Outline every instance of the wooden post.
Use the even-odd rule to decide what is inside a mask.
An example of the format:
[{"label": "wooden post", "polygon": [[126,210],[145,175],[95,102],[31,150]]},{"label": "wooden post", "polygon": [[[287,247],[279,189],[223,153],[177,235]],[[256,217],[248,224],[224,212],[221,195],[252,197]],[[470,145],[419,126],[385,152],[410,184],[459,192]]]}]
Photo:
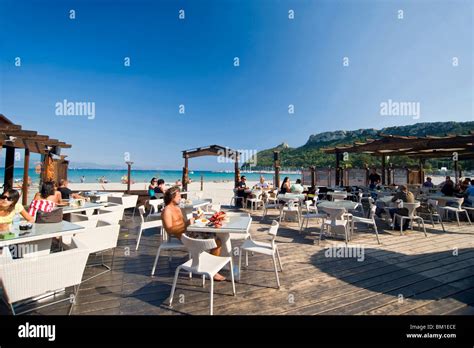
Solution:
[{"label": "wooden post", "polygon": [[382,181],[382,185],[386,185],[386,156],[384,155],[383,154],[381,158],[382,160],[382,175],[381,177]]},{"label": "wooden post", "polygon": [[27,205],[28,201],[28,190],[29,184],[28,186],[29,176],[29,170],[30,152],[28,148],[25,148],[24,155],[24,171],[23,175],[22,196],[22,203],[23,205]]},{"label": "wooden post", "polygon": [[6,146],[5,167],[4,186],[4,190],[8,188],[13,188],[14,170],[15,148],[13,147],[8,146],[7,148]]},{"label": "wooden post", "polygon": [[183,169],[182,177],[182,181],[183,191],[187,191],[188,187],[188,182],[189,178],[188,173],[188,156],[187,154],[183,154],[185,161]]},{"label": "wooden post", "polygon": [[200,183],[200,190],[203,191],[203,176],[201,173],[201,177],[200,180],[201,178]]},{"label": "wooden post", "polygon": [[421,158],[419,158],[419,183],[421,186],[424,182],[424,160]]},{"label": "wooden post", "polygon": [[369,184],[369,180],[370,170],[368,165],[367,164],[366,162],[365,164],[366,177],[365,180],[365,186],[367,186],[368,188]]},{"label": "wooden post", "polygon": [[274,183],[276,188],[279,188],[280,186],[280,164],[279,151],[274,151],[274,163],[275,177],[275,181]]},{"label": "wooden post", "polygon": [[314,166],[310,166],[311,178],[311,188],[314,189],[315,189],[316,185],[315,168]]},{"label": "wooden post", "polygon": [[131,167],[133,163],[133,162],[128,161],[126,163],[128,167],[127,180],[127,193],[130,194],[131,180]]},{"label": "wooden post", "polygon": [[392,163],[389,163],[387,170],[387,184],[390,185],[392,184]]},{"label": "wooden post", "polygon": [[457,184],[459,180],[459,169],[458,160],[455,160],[454,163],[455,180],[456,185]]},{"label": "wooden post", "polygon": [[239,155],[237,152],[235,155],[234,172],[234,187],[237,187],[240,181],[240,172],[239,159]]},{"label": "wooden post", "polygon": [[335,175],[335,186],[340,186],[340,155],[338,151],[337,150],[335,154],[336,158]]}]

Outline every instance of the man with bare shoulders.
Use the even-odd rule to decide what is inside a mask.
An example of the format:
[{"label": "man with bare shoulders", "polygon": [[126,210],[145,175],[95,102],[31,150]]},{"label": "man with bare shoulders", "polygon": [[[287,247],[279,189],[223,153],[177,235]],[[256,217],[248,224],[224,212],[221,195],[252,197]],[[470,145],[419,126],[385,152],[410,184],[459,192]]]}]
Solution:
[{"label": "man with bare shoulders", "polygon": [[[180,207],[181,196],[179,187],[174,186],[165,191],[164,197],[165,207],[162,212],[161,215],[163,226],[168,234],[179,239],[181,239],[182,234],[185,233],[188,226],[194,223],[194,217],[186,221]],[[210,253],[216,256],[220,256],[221,247],[221,243],[219,239],[216,239],[217,248],[210,250]],[[219,281],[225,280],[225,277],[224,277],[218,273],[214,276],[214,280]],[[207,238],[213,238],[210,234]],[[189,237],[193,238],[196,237],[192,235]]]}]

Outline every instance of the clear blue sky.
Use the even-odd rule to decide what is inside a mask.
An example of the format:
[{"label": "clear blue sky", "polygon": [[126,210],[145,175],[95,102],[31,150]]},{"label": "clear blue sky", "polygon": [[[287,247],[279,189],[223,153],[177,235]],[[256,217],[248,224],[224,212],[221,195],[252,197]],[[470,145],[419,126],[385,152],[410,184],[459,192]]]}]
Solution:
[{"label": "clear blue sky", "polygon": [[[420,122],[473,120],[473,24],[474,0],[425,1],[356,0],[298,1],[255,0],[183,1],[86,1],[38,1],[0,0],[0,111],[16,123],[72,144],[73,148],[67,151],[71,161],[110,164],[123,164],[123,152],[129,152],[137,166],[179,170],[182,166],[181,150],[215,143],[239,149],[265,149],[287,141],[292,147],[304,144],[310,134],[341,129],[377,128],[418,122],[407,116],[380,116],[380,103],[388,100],[421,102]],[[55,103],[63,100],[96,102],[96,116],[93,121],[83,117],[55,116]],[[213,158],[191,160],[192,169],[228,169]],[[295,115],[288,114],[288,104],[295,104]],[[350,67],[343,67],[342,60],[346,55],[350,60]],[[123,59],[131,57],[131,67],[123,67]],[[179,9],[185,9],[185,20],[178,20]],[[240,67],[233,67],[233,57],[240,57]],[[179,104],[185,104],[186,114],[178,114]],[[69,20],[70,9],[76,10],[76,20]],[[289,9],[295,10],[295,20],[288,20]],[[15,57],[21,57],[22,67],[15,67]],[[404,20],[397,19],[399,9],[404,10]],[[453,68],[452,57],[458,57],[459,66]]]}]

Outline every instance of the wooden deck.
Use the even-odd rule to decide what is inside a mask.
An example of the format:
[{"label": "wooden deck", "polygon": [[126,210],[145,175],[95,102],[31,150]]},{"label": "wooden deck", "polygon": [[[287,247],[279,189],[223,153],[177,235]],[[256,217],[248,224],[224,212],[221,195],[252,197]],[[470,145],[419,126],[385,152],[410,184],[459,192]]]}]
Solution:
[{"label": "wooden deck", "polygon": [[[271,315],[292,314],[300,315],[331,314],[420,314],[474,314],[474,227],[462,222],[459,228],[456,223],[446,223],[446,232],[427,224],[428,237],[418,230],[408,231],[402,236],[381,222],[380,233],[381,245],[377,244],[374,233],[370,230],[356,232],[351,245],[364,246],[364,261],[359,261],[355,258],[329,258],[324,255],[328,247],[343,244],[339,241],[328,239],[317,245],[319,229],[314,223],[306,233],[300,234],[295,222],[283,222],[277,238],[284,269],[280,274],[281,288],[277,290],[271,259],[262,255],[249,256],[249,268],[243,269],[241,281],[236,284],[237,296],[233,297],[230,282],[215,283],[214,315],[257,314]],[[203,289],[199,278],[190,279],[184,274],[179,278],[173,309],[167,306],[175,267],[187,259],[187,254],[177,251],[169,263],[167,251],[161,258],[154,278],[149,275],[160,240],[156,230],[145,231],[138,252],[134,252],[137,229],[131,228],[122,228],[119,245],[115,253],[114,271],[98,277],[82,285],[73,314],[80,315],[155,314],[160,315],[207,314],[209,309],[209,281]],[[251,232],[254,239],[264,239],[273,215],[262,218],[261,212],[253,213]],[[64,303],[37,310],[31,314],[67,314],[68,303]],[[84,274],[85,279],[98,270],[89,267]],[[0,314],[7,314],[6,306],[0,305]],[[108,253],[106,259],[110,259],[112,253]]]}]

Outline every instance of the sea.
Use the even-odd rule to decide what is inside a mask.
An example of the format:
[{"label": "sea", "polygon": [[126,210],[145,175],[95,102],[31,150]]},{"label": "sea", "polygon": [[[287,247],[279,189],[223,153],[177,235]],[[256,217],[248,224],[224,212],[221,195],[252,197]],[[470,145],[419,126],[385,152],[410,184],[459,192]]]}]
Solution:
[{"label": "sea", "polygon": [[[82,176],[85,183],[98,183],[102,177],[108,182],[113,183],[120,183],[123,177],[127,177],[127,170],[99,169],[68,169],[68,180],[72,183],[81,183]],[[166,183],[172,183],[182,179],[182,170],[132,170],[131,179],[136,183],[148,183],[154,177],[164,179]],[[195,171],[190,171],[189,176],[192,181],[200,181],[202,175],[204,182],[222,182],[234,180],[234,172],[201,171],[197,170]],[[274,173],[241,172],[241,175],[245,175],[249,181],[258,181],[262,174],[268,182],[273,182]],[[14,168],[14,179],[17,183],[22,181],[23,175],[23,168]],[[39,177],[34,168],[29,170],[29,176],[33,184],[39,183]],[[301,174],[291,173],[287,174],[280,172],[281,179],[287,176],[293,181],[301,177]],[[3,183],[3,177],[4,171],[0,169],[0,183]]]}]

